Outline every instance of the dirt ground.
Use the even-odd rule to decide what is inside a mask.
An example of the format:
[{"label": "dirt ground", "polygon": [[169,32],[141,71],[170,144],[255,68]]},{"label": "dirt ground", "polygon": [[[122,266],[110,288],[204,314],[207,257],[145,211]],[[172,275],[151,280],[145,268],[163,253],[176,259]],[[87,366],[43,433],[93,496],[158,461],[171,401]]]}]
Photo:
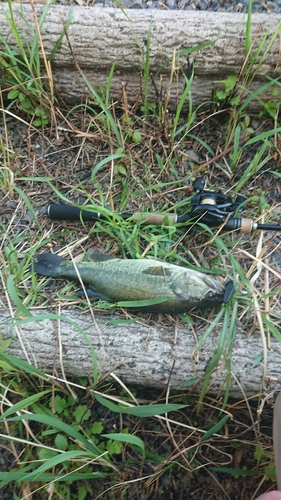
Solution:
[{"label": "dirt ground", "polygon": [[[274,480],[272,442],[272,399],[267,400],[260,415],[258,411],[263,405],[263,397],[258,396],[249,402],[241,401],[228,401],[227,409],[234,417],[212,442],[200,443],[198,433],[175,424],[172,430],[161,421],[154,419],[139,419],[123,415],[123,425],[143,439],[151,455],[145,460],[129,447],[114,460],[118,473],[110,473],[106,479],[91,481],[92,493],[87,495],[86,500],[105,499],[123,499],[146,500],[152,499],[235,500],[252,500],[261,493],[275,487]],[[58,123],[59,141],[52,129],[45,128],[44,135],[28,128],[25,124],[8,119],[6,124],[11,150],[16,153],[13,161],[15,178],[22,176],[31,180],[17,181],[17,185],[25,192],[37,213],[45,232],[53,231],[52,250],[56,251],[66,242],[72,242],[85,234],[86,228],[77,223],[49,221],[39,210],[52,202],[60,202],[58,196],[47,184],[34,182],[33,177],[46,176],[52,178],[56,188],[71,201],[81,203],[85,202],[85,191],[98,202],[97,190],[90,180],[91,171],[97,162],[109,154],[104,137],[99,140],[80,137],[76,130],[85,131],[85,124],[91,117],[74,112],[70,121],[74,128]],[[196,129],[197,138],[188,138],[177,153],[177,158],[172,169],[162,169],[156,164],[155,153],[163,154],[164,134],[153,127],[146,134],[154,140],[153,152],[145,145],[134,146],[139,164],[132,166],[130,183],[137,178],[136,192],[142,185],[143,170],[141,165],[150,159],[159,182],[177,182],[180,177],[183,181],[181,193],[176,190],[153,199],[153,210],[171,205],[191,193],[190,169],[194,176],[207,176],[209,186],[220,186],[222,190],[234,186],[240,178],[259,145],[251,146],[242,152],[236,172],[229,171],[230,158],[224,149],[224,128],[227,118],[221,115],[219,125],[211,120]],[[241,195],[256,197],[256,202],[266,192],[266,202],[276,205],[276,216],[278,220],[278,205],[281,201],[280,186],[269,170],[278,170],[279,158],[274,152],[270,161],[241,190]],[[177,421],[207,429],[220,418],[220,410],[217,400],[205,397],[203,410],[197,416],[196,409],[198,397],[187,390],[182,396],[187,403],[187,408],[173,415]],[[9,192],[2,198],[1,219],[6,228],[13,219],[13,233],[30,234],[34,231],[34,219],[16,192]],[[103,422],[108,433],[120,424],[120,418],[96,402],[92,405],[93,419]],[[101,233],[94,234],[90,244],[97,251],[114,250],[117,254],[120,249],[109,236]],[[163,398],[163,394],[137,387],[130,388],[139,400],[150,402]],[[10,500],[23,497],[22,488],[9,485],[0,490],[0,500]],[[4,442],[0,454],[1,470],[10,470],[15,464]],[[142,204],[143,197],[130,195],[121,209],[137,211]],[[106,164],[97,177],[99,184],[105,191],[109,183],[110,168]],[[123,180],[121,171],[120,180],[112,186],[113,207],[120,206],[119,192]],[[257,131],[268,130],[273,126],[270,119],[256,119],[252,120]],[[210,161],[210,156],[202,146],[202,141],[208,144],[217,155],[216,161]],[[244,241],[249,251],[255,247],[259,235]],[[273,248],[279,237],[275,234],[268,234]],[[193,248],[205,237],[194,234]],[[183,240],[179,246],[179,252],[184,252],[188,240]],[[77,498],[78,484],[73,484],[73,498]],[[212,254],[204,253],[205,262],[212,258]],[[235,476],[226,469],[240,469]],[[72,189],[79,181],[84,189]],[[34,494],[34,500],[47,497]],[[257,210],[253,202],[249,212]],[[243,266],[247,268],[248,262],[244,259]],[[148,210],[152,201],[147,199]],[[4,133],[4,123],[0,130]],[[200,250],[196,256],[200,259]]]}]

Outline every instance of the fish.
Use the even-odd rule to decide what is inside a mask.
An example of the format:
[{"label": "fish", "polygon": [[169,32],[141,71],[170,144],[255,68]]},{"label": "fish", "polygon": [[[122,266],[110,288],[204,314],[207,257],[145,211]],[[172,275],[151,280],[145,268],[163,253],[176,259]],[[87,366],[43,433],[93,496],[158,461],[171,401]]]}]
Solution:
[{"label": "fish", "polygon": [[33,267],[36,273],[44,276],[79,281],[78,272],[89,297],[115,303],[121,304],[125,307],[129,307],[155,313],[184,313],[194,308],[203,309],[223,303],[226,290],[225,285],[218,279],[198,271],[151,258],[129,259],[117,258],[106,254],[92,253],[90,262],[76,263],[77,272],[73,262],[51,253],[46,252],[37,255]]}]

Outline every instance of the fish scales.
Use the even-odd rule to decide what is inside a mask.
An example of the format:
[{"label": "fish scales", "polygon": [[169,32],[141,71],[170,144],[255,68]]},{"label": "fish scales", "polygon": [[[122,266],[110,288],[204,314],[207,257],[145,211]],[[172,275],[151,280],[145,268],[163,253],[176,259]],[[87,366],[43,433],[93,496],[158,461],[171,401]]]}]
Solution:
[{"label": "fish scales", "polygon": [[[93,254],[93,261],[76,264],[78,272],[90,296],[112,302],[138,301],[163,299],[163,302],[151,305],[147,305],[139,308],[147,311],[156,312],[184,312],[196,307],[201,309],[222,303],[224,295],[224,286],[219,280],[198,271],[171,264],[154,259],[121,259],[101,254]],[[38,254],[34,269],[38,274],[77,281],[79,280],[74,264],[70,261],[50,253]]]}]

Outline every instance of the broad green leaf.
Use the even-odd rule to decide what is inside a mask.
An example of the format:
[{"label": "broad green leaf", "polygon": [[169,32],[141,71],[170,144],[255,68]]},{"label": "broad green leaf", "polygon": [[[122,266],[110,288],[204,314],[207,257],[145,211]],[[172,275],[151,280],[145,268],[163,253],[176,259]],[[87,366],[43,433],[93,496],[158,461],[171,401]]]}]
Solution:
[{"label": "broad green leaf", "polygon": [[144,418],[145,417],[149,417],[170,412],[171,411],[175,411],[186,407],[186,405],[176,404],[162,404],[148,405],[128,407],[128,406],[116,404],[104,398],[98,394],[94,393],[96,398],[98,402],[112,411],[119,413],[122,413]]},{"label": "broad green leaf", "polygon": [[127,171],[125,167],[122,165],[118,165],[118,172],[123,175],[125,176],[127,175]]},{"label": "broad green leaf", "polygon": [[[56,413],[61,414],[65,409],[68,405],[66,399],[61,397],[62,396],[56,395],[55,396],[53,400],[54,408]],[[52,403],[53,402],[49,403],[52,404]]]},{"label": "broad green leaf", "polygon": [[115,440],[109,439],[106,443],[106,450],[107,450],[109,454],[114,455],[123,453],[122,452],[122,446],[121,442]]},{"label": "broad green leaf", "polygon": [[63,434],[59,433],[58,433],[55,438],[55,446],[60,450],[64,451],[67,449],[68,445],[68,441],[66,437]]},{"label": "broad green leaf", "polygon": [[2,341],[1,339],[0,344],[0,350],[3,351],[7,350],[10,345],[12,341],[12,340],[13,339],[9,338]]},{"label": "broad green leaf", "polygon": [[132,135],[132,140],[137,144],[141,142],[141,133],[137,131],[134,131]]},{"label": "broad green leaf", "polygon": [[94,422],[92,425],[90,430],[91,434],[95,434],[99,435],[103,431],[104,427],[102,423],[100,422]]},{"label": "broad green leaf", "polygon": [[91,412],[86,405],[80,405],[74,410],[73,415],[77,423],[80,423],[81,421],[85,421],[89,419],[91,415]]},{"label": "broad green leaf", "polygon": [[138,437],[130,434],[118,433],[111,433],[109,434],[102,434],[102,436],[113,440],[122,442],[130,444],[136,446],[141,450],[144,455],[145,451],[145,446],[143,441]]},{"label": "broad green leaf", "polygon": [[39,459],[43,461],[44,460],[49,460],[49,459],[54,457],[57,456],[58,452],[54,450],[46,448],[41,448],[38,453]]},{"label": "broad green leaf", "polygon": [[8,99],[12,100],[13,99],[18,98],[19,93],[18,89],[11,89],[13,90],[9,91],[8,96],[7,94]]}]

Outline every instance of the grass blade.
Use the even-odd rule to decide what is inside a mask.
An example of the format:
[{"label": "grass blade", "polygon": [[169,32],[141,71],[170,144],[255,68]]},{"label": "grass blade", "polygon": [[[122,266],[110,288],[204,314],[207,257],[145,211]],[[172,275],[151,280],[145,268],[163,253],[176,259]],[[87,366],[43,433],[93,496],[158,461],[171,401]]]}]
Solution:
[{"label": "grass blade", "polygon": [[99,457],[102,453],[93,443],[84,437],[81,433],[76,430],[71,426],[62,421],[58,418],[44,415],[40,414],[31,414],[30,414],[7,418],[0,417],[0,422],[13,422],[27,420],[35,422],[44,424],[55,429],[58,429],[66,434],[66,435],[71,437],[82,445],[85,449],[90,451],[95,457]]},{"label": "grass blade", "polygon": [[112,411],[119,413],[123,413],[136,416],[142,418],[154,416],[158,414],[162,414],[167,413],[171,411],[175,411],[186,407],[186,405],[176,404],[165,404],[145,405],[137,407],[128,406],[122,405],[118,405],[106,399],[95,392],[94,393],[96,398],[98,402]]}]

